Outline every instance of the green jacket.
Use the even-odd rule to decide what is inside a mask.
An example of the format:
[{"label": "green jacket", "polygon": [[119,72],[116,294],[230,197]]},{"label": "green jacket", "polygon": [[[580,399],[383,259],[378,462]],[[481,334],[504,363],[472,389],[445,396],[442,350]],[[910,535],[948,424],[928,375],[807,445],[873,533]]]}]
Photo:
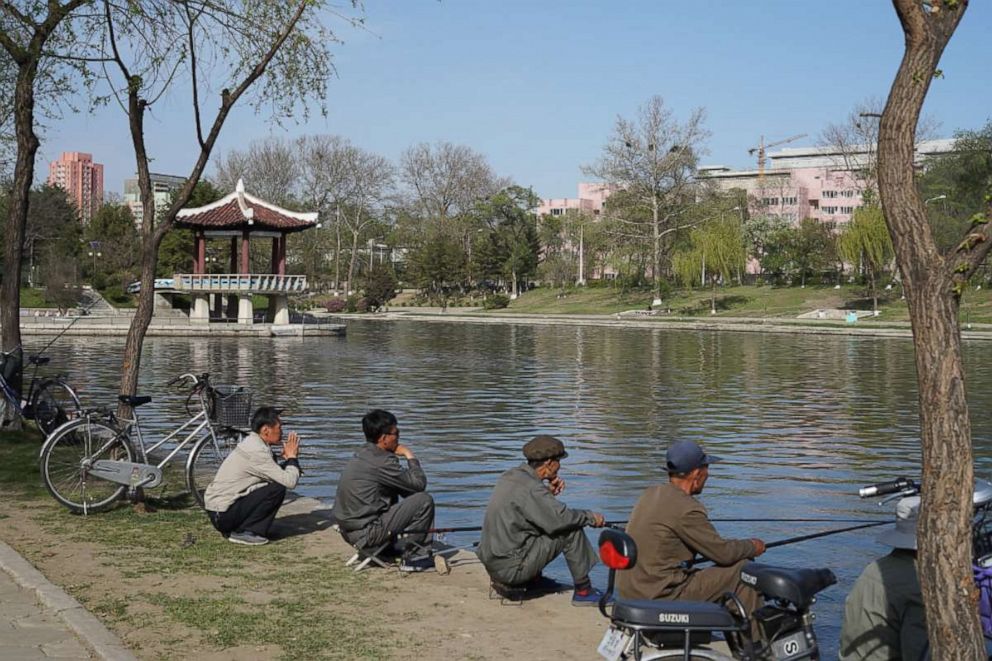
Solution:
[{"label": "green jacket", "polygon": [[868,565],[857,580],[845,602],[845,612],[841,632],[839,659],[843,661],[887,661],[894,660],[917,661],[926,657],[928,642],[921,590],[917,574],[915,552],[895,548],[891,553]]},{"label": "green jacket", "polygon": [[692,560],[697,553],[721,566],[728,566],[754,555],[755,547],[749,539],[727,540],[719,535],[709,520],[706,509],[699,501],[670,484],[648,487],[639,499],[631,515],[626,531],[634,540],[638,549],[638,560],[633,569],[617,573],[619,594],[626,599],[648,599],[675,598],[693,570],[687,569],[685,563]]},{"label": "green jacket", "polygon": [[594,523],[592,513],[585,510],[572,510],[557,499],[529,465],[523,464],[504,473],[497,483],[487,507],[483,523],[478,553],[479,558],[490,574],[507,572],[521,564],[533,539],[540,536],[556,536]]}]

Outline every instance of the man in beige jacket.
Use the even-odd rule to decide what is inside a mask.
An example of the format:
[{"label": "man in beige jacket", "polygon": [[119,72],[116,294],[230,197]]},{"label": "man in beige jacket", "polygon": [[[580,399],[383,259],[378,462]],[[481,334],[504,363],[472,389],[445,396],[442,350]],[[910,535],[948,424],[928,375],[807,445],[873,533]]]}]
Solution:
[{"label": "man in beige jacket", "polygon": [[[287,489],[295,488],[301,474],[298,459],[299,437],[292,431],[283,443],[280,410],[272,407],[259,407],[251,418],[252,431],[223,462],[217,474],[204,493],[205,508],[214,527],[231,542],[253,546],[268,543],[267,533],[285,497]],[[282,464],[277,464],[269,447],[282,444]]]},{"label": "man in beige jacket", "polygon": [[[740,570],[746,561],[764,553],[766,544],[760,539],[724,539],[715,530],[704,507],[694,496],[701,493],[709,475],[709,466],[720,458],[705,454],[698,444],[686,439],[672,444],[665,455],[669,483],[648,488],[635,506],[626,530],[638,546],[638,562],[632,570],[619,573],[618,581],[619,594],[625,599],[662,599],[700,601],[719,601],[727,591],[735,593],[750,613],[760,605],[762,599],[754,589],[740,581]],[[697,554],[717,565],[706,569],[690,568]]]}]

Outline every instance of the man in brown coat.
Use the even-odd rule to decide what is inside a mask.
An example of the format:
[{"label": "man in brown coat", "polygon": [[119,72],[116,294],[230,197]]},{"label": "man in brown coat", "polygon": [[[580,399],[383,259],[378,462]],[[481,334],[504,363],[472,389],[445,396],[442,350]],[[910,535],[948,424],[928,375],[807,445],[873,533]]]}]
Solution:
[{"label": "man in brown coat", "polygon": [[[702,504],[694,497],[702,492],[709,474],[708,465],[719,460],[717,456],[707,456],[695,442],[684,440],[671,445],[666,454],[669,483],[648,488],[635,506],[626,530],[638,546],[638,561],[633,569],[618,573],[618,587],[620,596],[625,599],[665,599],[695,601],[720,601],[725,592],[734,592],[750,613],[760,605],[761,597],[754,589],[740,582],[740,571],[746,561],[763,553],[766,545],[759,539],[725,540],[715,531]],[[702,569],[693,569],[688,566],[697,553],[718,566]]]}]

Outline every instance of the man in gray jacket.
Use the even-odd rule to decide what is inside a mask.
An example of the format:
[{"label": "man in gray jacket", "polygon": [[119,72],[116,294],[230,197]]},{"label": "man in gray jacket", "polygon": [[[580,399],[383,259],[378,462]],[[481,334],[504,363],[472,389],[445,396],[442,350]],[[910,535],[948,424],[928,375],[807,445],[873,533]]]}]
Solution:
[{"label": "man in gray jacket", "polygon": [[561,441],[551,436],[541,435],[528,442],[522,449],[527,463],[504,473],[496,485],[485,513],[478,555],[493,581],[506,586],[522,586],[539,577],[544,567],[560,554],[564,554],[575,586],[572,601],[573,605],[595,605],[602,594],[592,587],[588,575],[596,560],[596,552],[582,530],[584,526],[601,527],[606,523],[602,514],[584,510],[572,510],[555,498],[564,490],[564,482],[558,475],[561,460],[568,456]]},{"label": "man in gray jacket", "polygon": [[[388,411],[377,409],[371,411],[364,416],[362,423],[366,443],[348,463],[339,480],[333,511],[334,516],[343,535],[350,544],[362,549],[375,548],[407,530],[426,531],[434,524],[434,501],[426,491],[427,480],[419,462],[409,447],[399,444],[400,434],[396,417]],[[398,544],[413,542],[423,543],[428,534],[421,532],[401,539]],[[400,456],[408,462],[406,470],[400,465]]]},{"label": "man in gray jacket", "polygon": [[[269,541],[266,536],[287,491],[295,487],[301,474],[298,459],[299,437],[292,431],[283,442],[280,410],[272,407],[259,407],[251,418],[252,431],[223,462],[212,482],[207,487],[204,494],[205,508],[214,527],[232,542],[247,545],[262,545]],[[282,458],[283,465],[276,463],[270,447],[283,443]]]}]

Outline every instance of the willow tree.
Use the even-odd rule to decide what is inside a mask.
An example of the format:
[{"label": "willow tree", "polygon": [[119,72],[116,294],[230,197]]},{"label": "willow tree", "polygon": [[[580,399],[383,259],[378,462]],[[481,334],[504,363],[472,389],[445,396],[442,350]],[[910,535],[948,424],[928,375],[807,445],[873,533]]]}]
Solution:
[{"label": "willow tree", "polygon": [[[141,233],[141,288],[136,310],[126,340],[122,365],[121,394],[132,395],[136,392],[143,341],[153,313],[154,281],[159,245],[173,226],[179,210],[187,204],[233,108],[242,98],[252,95],[256,111],[268,110],[277,119],[287,117],[314,97],[323,102],[331,69],[329,48],[334,36],[321,22],[330,10],[319,0],[221,0],[177,2],[170,0],[147,0],[141,3],[103,0],[101,15],[90,28],[99,35],[110,99],[116,100],[126,115],[136,162],[137,178],[143,206]],[[191,101],[191,129],[196,147],[192,152],[193,161],[184,185],[177,191],[170,206],[156,217],[145,131],[145,117],[155,104],[178,94],[181,86]]]},{"label": "willow tree", "polygon": [[922,449],[922,502],[918,533],[919,570],[933,659],[986,659],[971,566],[971,534],[974,478],[970,419],[962,364],[959,311],[966,284],[992,248],[992,212],[974,215],[970,228],[955,249],[942,254],[935,239],[915,180],[914,149],[920,112],[932,80],[939,75],[938,61],[967,9],[968,0],[892,0],[905,37],[905,50],[880,120],[878,157],[880,196],[903,282],[913,331],[918,384]]},{"label": "willow tree", "polygon": [[872,204],[857,209],[838,237],[837,246],[840,257],[846,262],[863,270],[873,302],[873,312],[878,313],[878,278],[893,258],[893,244],[889,235],[882,209]]},{"label": "willow tree", "polygon": [[693,230],[690,235],[691,247],[687,250],[676,253],[673,262],[674,269],[680,280],[688,287],[698,280],[702,286],[710,285],[710,294],[711,314],[716,314],[716,287],[720,282],[728,281],[745,267],[747,259],[747,250],[743,230],[739,219],[735,217],[725,216],[706,223]]}]

